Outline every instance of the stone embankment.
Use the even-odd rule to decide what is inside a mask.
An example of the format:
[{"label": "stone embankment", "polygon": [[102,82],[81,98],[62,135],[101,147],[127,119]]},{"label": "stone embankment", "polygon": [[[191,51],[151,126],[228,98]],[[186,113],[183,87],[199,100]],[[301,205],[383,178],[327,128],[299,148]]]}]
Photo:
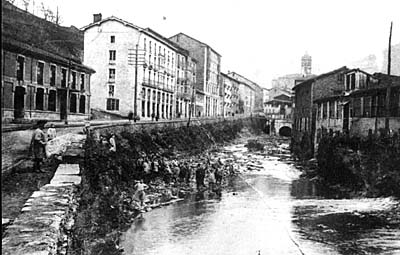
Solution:
[{"label": "stone embankment", "polygon": [[[27,254],[65,254],[68,240],[67,235],[73,224],[74,218],[74,213],[78,205],[76,201],[76,189],[81,181],[79,164],[60,164],[57,169],[50,183],[43,186],[37,191],[35,191],[25,203],[19,216],[11,222],[6,220],[9,225],[3,225],[4,231],[2,242],[2,254],[18,255]],[[57,154],[63,157],[74,158],[81,156],[85,136],[81,135],[76,135],[69,134],[59,137],[49,148],[49,151],[53,154]]]}]

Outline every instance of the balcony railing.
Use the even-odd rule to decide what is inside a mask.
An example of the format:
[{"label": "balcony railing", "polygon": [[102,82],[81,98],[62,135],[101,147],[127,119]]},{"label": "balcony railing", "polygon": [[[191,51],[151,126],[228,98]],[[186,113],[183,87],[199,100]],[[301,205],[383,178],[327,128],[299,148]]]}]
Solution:
[{"label": "balcony railing", "polygon": [[160,82],[152,80],[143,80],[142,83],[143,86],[151,87],[154,88],[159,89],[170,92],[173,92],[173,86],[171,85],[167,86],[167,84]]}]

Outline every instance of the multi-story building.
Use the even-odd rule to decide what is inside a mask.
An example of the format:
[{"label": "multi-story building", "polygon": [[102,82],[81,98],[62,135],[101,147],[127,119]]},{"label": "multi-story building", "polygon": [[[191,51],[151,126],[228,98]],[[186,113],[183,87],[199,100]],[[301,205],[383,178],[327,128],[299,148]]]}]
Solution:
[{"label": "multi-story building", "polygon": [[94,70],[82,64],[83,36],[77,28],[62,27],[35,16],[16,7],[6,1],[2,1],[2,93],[2,121],[30,121],[42,119],[54,121],[59,120],[69,121],[89,119],[90,115],[90,77]]},{"label": "multi-story building", "polygon": [[268,120],[269,119],[291,119],[292,117],[292,94],[290,93],[283,93],[277,96],[276,96],[269,100],[264,103],[264,113]]},{"label": "multi-story building", "polygon": [[[317,103],[319,99],[334,96],[340,94],[344,85],[344,76],[348,69],[346,66],[340,68],[324,74],[319,75],[304,81],[296,85],[293,89],[295,93],[294,97],[293,124],[293,129],[292,136],[295,142],[300,142],[304,135],[306,135],[312,149],[314,149],[313,145],[317,137],[316,133],[317,129],[316,125],[317,111],[318,107]],[[339,104],[335,107],[341,107]]]},{"label": "multi-story building", "polygon": [[221,84],[220,71],[221,55],[208,45],[183,33],[179,33],[169,38],[169,39],[188,51],[190,56],[191,57],[197,60],[196,73],[196,77],[195,108],[196,116],[217,116],[222,114],[220,106],[221,106],[220,89]]},{"label": "multi-story building", "polygon": [[399,130],[400,126],[400,77],[387,75],[380,73],[375,73],[372,75],[360,69],[350,69],[344,75],[344,84],[340,91],[335,95],[322,97],[314,101],[318,106],[316,121],[316,125],[318,137],[324,132],[349,132],[350,135],[361,136],[365,136],[370,132],[377,132],[381,130]]},{"label": "multi-story building", "polygon": [[239,81],[238,81],[224,73],[221,73],[222,81],[222,85],[224,89],[223,98],[223,112],[224,116],[233,116],[238,113],[239,113]]},{"label": "multi-story building", "polygon": [[192,102],[194,102],[194,95],[195,97],[193,86],[196,82],[196,60],[190,57],[188,51],[179,48],[177,52],[177,78],[176,101],[176,116],[185,118],[189,117],[189,114],[194,117],[195,112],[193,108]]},{"label": "multi-story building", "polygon": [[[188,53],[166,38],[149,28],[141,28],[133,24],[113,16],[102,20],[101,14],[95,14],[93,22],[83,28],[85,36],[85,51],[84,62],[96,68],[97,72],[92,79],[93,107],[106,111],[119,114],[123,117],[127,116],[130,112],[143,119],[149,119],[157,116],[162,119],[188,115],[190,102],[190,88],[195,78],[192,71],[197,63],[187,55]],[[177,75],[179,75],[179,85],[177,86]],[[177,66],[179,57],[179,71]]]},{"label": "multi-story building", "polygon": [[[233,72],[228,72],[228,76],[229,76],[237,80],[242,84],[252,89],[249,92],[251,97],[249,99],[241,98],[244,103],[245,102],[248,101],[250,105],[249,106],[249,112],[252,113],[259,112],[263,112],[263,91],[261,87],[256,83],[245,77],[237,73]],[[247,91],[246,87],[242,87],[243,91]],[[240,93],[240,98],[243,94]]]}]

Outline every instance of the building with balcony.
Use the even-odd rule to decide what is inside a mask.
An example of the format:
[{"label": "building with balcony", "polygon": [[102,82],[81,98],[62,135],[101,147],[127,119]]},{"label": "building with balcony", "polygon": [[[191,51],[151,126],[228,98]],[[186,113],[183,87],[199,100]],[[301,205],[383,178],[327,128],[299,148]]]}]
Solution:
[{"label": "building with balcony", "polygon": [[6,1],[2,1],[2,94],[2,121],[25,122],[40,120],[56,121],[61,120],[65,121],[83,120],[90,118],[90,78],[94,70],[82,64],[83,36],[78,29],[71,27],[62,27],[35,16],[18,8]]},{"label": "building with balcony", "polygon": [[400,127],[400,77],[396,76],[379,73],[370,74],[357,68],[349,70],[343,75],[344,83],[342,89],[337,91],[336,95],[322,97],[314,101],[318,106],[316,121],[316,125],[318,138],[325,132],[347,132],[353,136],[366,136],[370,133],[393,131],[399,131]]},{"label": "building with balcony", "polygon": [[182,48],[188,51],[191,58],[197,59],[196,71],[195,100],[195,108],[196,116],[215,116],[222,115],[221,108],[220,88],[221,84],[220,71],[221,55],[208,45],[183,33],[180,33],[168,38]]},{"label": "building with balcony", "polygon": [[195,96],[193,87],[196,82],[196,69],[197,61],[189,56],[189,52],[185,50],[178,47],[177,56],[177,68],[176,103],[176,116],[179,118],[186,118],[190,115],[195,117],[194,102]]},{"label": "building with balcony", "polygon": [[[182,57],[188,55],[175,44],[155,31],[149,28],[142,28],[114,16],[102,19],[101,14],[95,14],[93,22],[83,28],[85,50],[84,63],[93,66],[97,72],[92,78],[92,92],[93,96],[92,107],[105,111],[118,114],[122,117],[126,117],[131,112],[135,114],[142,119],[150,119],[157,116],[161,119],[173,118],[178,113],[183,114],[180,105],[183,101],[181,97],[177,98],[178,89],[185,91],[190,84],[186,85],[182,75],[183,69],[179,68],[179,88],[177,84],[178,72],[177,68],[178,54]],[[188,64],[193,65],[193,61],[189,59]]]},{"label": "building with balcony", "polygon": [[228,76],[240,82],[239,91],[239,101],[240,106],[239,113],[245,114],[249,115],[256,112],[263,112],[263,107],[264,93],[262,88],[258,84],[239,74],[234,72],[228,72]]},{"label": "building with balcony", "polygon": [[234,116],[234,115],[239,113],[239,86],[240,82],[224,73],[221,73],[223,92],[222,107],[222,111],[224,116]]}]

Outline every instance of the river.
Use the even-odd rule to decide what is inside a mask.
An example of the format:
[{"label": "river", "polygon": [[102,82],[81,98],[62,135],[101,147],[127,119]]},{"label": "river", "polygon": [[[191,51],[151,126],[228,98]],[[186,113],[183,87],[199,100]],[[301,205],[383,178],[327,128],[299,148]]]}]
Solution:
[{"label": "river", "polygon": [[125,254],[167,254],[175,255],[186,254],[217,254],[221,255],[244,254],[255,254],[393,254],[400,254],[400,230],[388,228],[365,212],[390,210],[396,202],[391,198],[373,199],[325,199],[316,195],[318,193],[315,187],[306,181],[299,181],[300,172],[288,156],[287,141],[274,146],[275,153],[261,152],[248,152],[243,142],[225,147],[213,155],[224,160],[232,158],[243,174],[227,179],[228,184],[221,195],[205,192],[192,195],[189,199],[145,213],[143,219],[136,220],[128,231],[123,234],[121,245]]}]

